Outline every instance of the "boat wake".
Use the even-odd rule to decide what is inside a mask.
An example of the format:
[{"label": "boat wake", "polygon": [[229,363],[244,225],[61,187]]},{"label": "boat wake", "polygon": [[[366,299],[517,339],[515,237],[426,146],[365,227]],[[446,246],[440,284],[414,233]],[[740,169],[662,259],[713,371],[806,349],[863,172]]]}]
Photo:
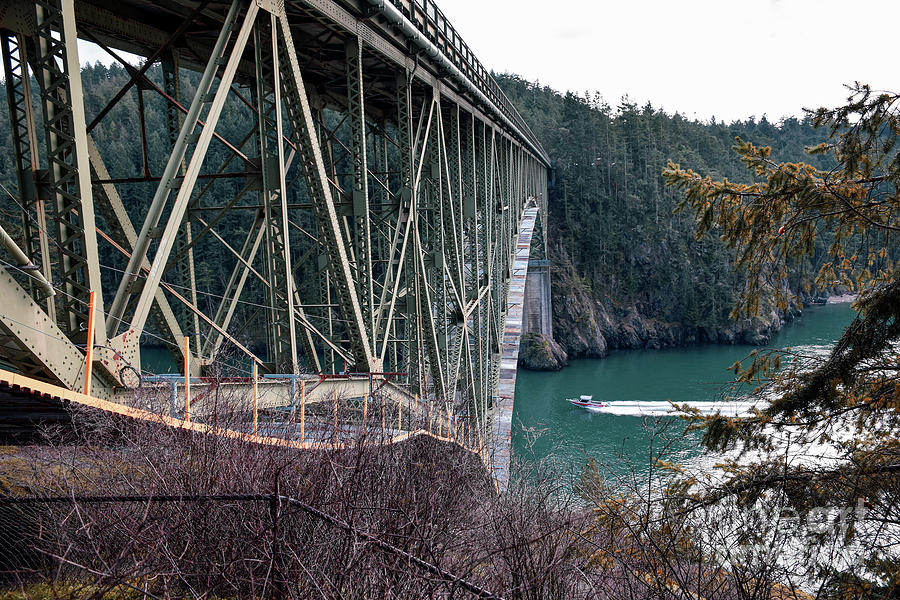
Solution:
[{"label": "boat wake", "polygon": [[[590,412],[623,416],[674,416],[678,413],[669,401],[610,401],[604,406],[592,406],[586,407]],[[725,416],[735,417],[751,415],[753,407],[758,406],[758,403],[742,401],[723,401],[719,402],[703,401],[678,402],[677,404],[697,409],[702,415],[713,415],[719,413]]]}]

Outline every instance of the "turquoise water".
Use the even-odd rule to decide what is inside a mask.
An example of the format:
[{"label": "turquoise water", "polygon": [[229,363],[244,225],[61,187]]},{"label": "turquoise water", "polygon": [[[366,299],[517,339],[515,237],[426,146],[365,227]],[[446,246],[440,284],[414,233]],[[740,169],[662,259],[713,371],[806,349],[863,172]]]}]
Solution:
[{"label": "turquoise water", "polygon": [[[180,361],[176,362],[168,348],[159,346],[142,346],[141,351],[141,366],[144,373],[165,374],[179,374],[183,372],[183,366]],[[219,367],[223,369],[220,375],[229,376],[249,376],[252,366],[249,358],[236,352],[229,356],[220,358]],[[261,358],[265,358],[264,353]]]},{"label": "turquoise water", "polygon": [[176,364],[171,354],[167,348],[155,346],[141,347],[141,366],[143,371],[158,374],[165,374],[182,373],[181,365]]},{"label": "turquoise water", "polygon": [[[548,461],[558,468],[576,472],[591,458],[615,472],[624,470],[630,464],[640,471],[648,464],[650,455],[662,453],[669,460],[683,460],[699,452],[698,434],[682,435],[683,422],[672,417],[654,418],[595,413],[570,405],[564,398],[588,394],[605,401],[678,402],[715,401],[737,393],[728,386],[731,374],[728,367],[758,348],[754,346],[703,345],[676,349],[620,351],[604,359],[576,360],[560,372],[518,371],[514,413],[513,452],[516,458],[527,462],[533,459]],[[856,314],[848,303],[807,307],[803,313],[771,340],[770,347],[788,347],[818,354],[827,352]],[[651,432],[655,429],[664,429],[663,434]]]}]

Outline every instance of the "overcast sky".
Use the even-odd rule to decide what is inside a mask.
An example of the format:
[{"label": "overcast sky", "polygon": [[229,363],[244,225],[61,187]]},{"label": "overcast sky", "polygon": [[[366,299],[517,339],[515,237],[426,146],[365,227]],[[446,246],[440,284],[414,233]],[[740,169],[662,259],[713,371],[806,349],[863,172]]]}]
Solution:
[{"label": "overcast sky", "polygon": [[[598,91],[615,107],[624,93],[640,105],[649,100],[656,107],[705,120],[711,117],[727,121],[766,114],[773,122],[786,115],[802,115],[802,108],[841,104],[847,95],[843,85],[858,80],[879,89],[900,90],[900,61],[896,47],[900,17],[900,0],[439,0],[440,7],[487,68],[500,72],[511,71],[561,91]],[[109,60],[98,48],[82,47],[81,61]]]},{"label": "overcast sky", "polygon": [[878,88],[900,91],[900,62],[896,43],[900,28],[900,0],[438,0],[438,4],[486,67],[499,71],[511,71],[561,91],[599,91],[614,107],[624,93],[640,104],[649,101],[671,113],[677,111],[691,118],[730,120],[766,114],[770,120],[802,113],[802,108],[842,104],[847,95],[843,85],[858,80]]}]

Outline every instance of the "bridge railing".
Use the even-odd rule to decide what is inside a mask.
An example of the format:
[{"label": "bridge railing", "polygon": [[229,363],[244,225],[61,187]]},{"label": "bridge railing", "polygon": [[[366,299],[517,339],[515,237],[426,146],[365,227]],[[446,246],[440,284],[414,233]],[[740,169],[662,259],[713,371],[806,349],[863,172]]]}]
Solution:
[{"label": "bridge railing", "polygon": [[396,7],[465,75],[523,132],[536,147],[542,148],[539,142],[507,96],[440,10],[434,0],[389,0]]}]

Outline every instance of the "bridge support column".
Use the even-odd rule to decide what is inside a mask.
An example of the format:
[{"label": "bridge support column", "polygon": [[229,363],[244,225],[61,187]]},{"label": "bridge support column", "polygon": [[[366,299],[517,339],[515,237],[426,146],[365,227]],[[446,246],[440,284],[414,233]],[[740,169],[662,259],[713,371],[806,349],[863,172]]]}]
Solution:
[{"label": "bridge support column", "polygon": [[525,307],[523,323],[523,333],[537,333],[548,339],[553,339],[551,290],[550,281],[550,261],[545,259],[532,259],[529,263],[525,289]]},{"label": "bridge support column", "polygon": [[553,340],[551,287],[550,272],[550,262],[547,257],[547,244],[545,232],[546,220],[546,206],[542,206],[540,215],[535,224],[530,251],[530,257],[525,292],[525,310],[523,324],[523,333],[530,333],[539,334],[547,340]]}]

